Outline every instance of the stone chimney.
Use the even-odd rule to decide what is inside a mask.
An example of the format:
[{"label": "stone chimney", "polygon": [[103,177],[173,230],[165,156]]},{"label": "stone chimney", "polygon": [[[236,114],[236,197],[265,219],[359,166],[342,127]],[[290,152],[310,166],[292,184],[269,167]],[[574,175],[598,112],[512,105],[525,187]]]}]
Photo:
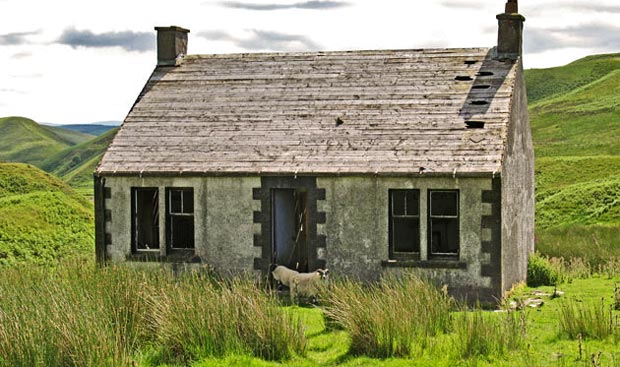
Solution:
[{"label": "stone chimney", "polygon": [[157,34],[157,53],[158,59],[157,66],[175,66],[179,64],[181,60],[181,58],[187,54],[187,47],[189,30],[175,26],[168,27],[155,27]]},{"label": "stone chimney", "polygon": [[515,60],[521,56],[522,56],[522,47],[523,25],[525,19],[522,15],[518,14],[518,4],[517,0],[507,0],[505,7],[505,12],[496,16],[499,23],[498,32],[497,57],[499,59],[506,59]]}]

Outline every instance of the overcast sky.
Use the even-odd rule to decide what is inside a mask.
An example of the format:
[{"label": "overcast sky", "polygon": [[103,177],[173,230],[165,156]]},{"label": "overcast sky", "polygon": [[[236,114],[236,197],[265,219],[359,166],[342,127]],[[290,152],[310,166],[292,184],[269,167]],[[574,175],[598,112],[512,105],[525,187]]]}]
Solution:
[{"label": "overcast sky", "polygon": [[[39,122],[66,123],[85,123],[109,120],[123,120],[156,64],[154,26],[176,25],[190,29],[189,54],[282,51],[336,50],[443,47],[490,47],[496,45],[497,14],[503,12],[505,0],[242,0],[238,1],[214,0],[104,0],[56,0],[52,1],[0,0],[0,117],[17,115],[31,118]],[[559,66],[589,54],[620,52],[620,3],[616,0],[521,0],[519,6],[525,18],[524,63],[526,68]]]}]

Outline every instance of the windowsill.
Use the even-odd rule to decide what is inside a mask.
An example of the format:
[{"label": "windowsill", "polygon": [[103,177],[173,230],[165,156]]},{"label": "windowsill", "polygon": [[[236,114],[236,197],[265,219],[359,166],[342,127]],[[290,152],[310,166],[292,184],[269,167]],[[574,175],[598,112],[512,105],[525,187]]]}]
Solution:
[{"label": "windowsill", "polygon": [[140,252],[131,254],[126,256],[126,261],[158,262],[163,262],[176,263],[180,262],[191,263],[200,263],[201,259],[197,254],[196,256],[194,249],[189,249],[187,250],[168,250],[170,251],[167,255],[163,256],[161,254],[153,252]]},{"label": "windowsill", "polygon": [[417,268],[440,269],[467,269],[467,263],[458,261],[458,259],[431,259],[426,261],[416,260],[384,260],[380,263],[383,267],[392,268]]}]

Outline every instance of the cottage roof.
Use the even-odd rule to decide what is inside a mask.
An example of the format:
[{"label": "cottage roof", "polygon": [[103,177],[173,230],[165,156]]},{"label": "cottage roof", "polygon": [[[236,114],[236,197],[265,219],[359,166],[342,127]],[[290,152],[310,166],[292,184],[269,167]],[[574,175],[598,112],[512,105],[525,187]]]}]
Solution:
[{"label": "cottage roof", "polygon": [[99,165],[97,172],[103,174],[394,174],[420,173],[451,174],[480,174],[500,171],[518,63],[493,59],[494,50],[486,48],[460,49],[388,50],[370,51],[197,55],[185,56],[179,66],[157,66]]}]

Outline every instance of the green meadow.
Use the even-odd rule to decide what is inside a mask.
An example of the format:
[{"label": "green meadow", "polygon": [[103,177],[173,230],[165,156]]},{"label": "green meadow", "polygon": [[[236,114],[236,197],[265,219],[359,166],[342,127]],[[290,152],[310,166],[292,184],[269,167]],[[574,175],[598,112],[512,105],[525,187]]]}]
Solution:
[{"label": "green meadow", "polygon": [[335,278],[317,305],[292,305],[255,278],[223,279],[206,267],[175,275],[157,266],[147,268],[115,266],[99,268],[94,265],[94,235],[92,195],[92,171],[117,130],[94,136],[36,124],[33,120],[14,117],[0,118],[0,160],[26,163],[0,163],[0,316],[0,366],[450,366],[620,366],[620,142],[620,54],[591,56],[558,68],[525,70],[536,159],[536,246],[539,253],[531,258],[528,273],[529,285],[521,284],[491,307],[462,304],[412,274],[399,280],[390,277],[370,286]]}]

